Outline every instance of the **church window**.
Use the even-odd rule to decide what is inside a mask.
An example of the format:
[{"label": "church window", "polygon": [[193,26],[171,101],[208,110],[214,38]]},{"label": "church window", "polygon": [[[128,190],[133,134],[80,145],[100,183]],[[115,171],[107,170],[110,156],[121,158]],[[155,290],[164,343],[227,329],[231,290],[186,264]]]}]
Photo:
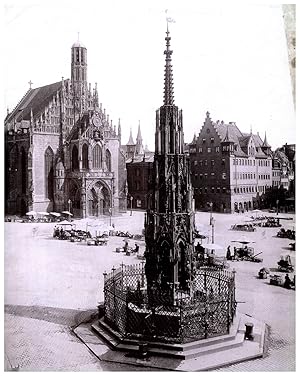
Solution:
[{"label": "church window", "polygon": [[45,167],[45,197],[51,200],[53,199],[53,163],[54,155],[53,151],[50,146],[46,149],[44,157]]},{"label": "church window", "polygon": [[24,149],[22,146],[21,153],[21,179],[22,193],[26,193],[27,173],[26,159],[26,154]]},{"label": "church window", "polygon": [[204,163],[205,166],[207,166],[207,160],[205,160]]},{"label": "church window", "polygon": [[106,153],[106,162],[107,170],[110,171],[111,171],[111,154],[109,150],[107,148]]},{"label": "church window", "polygon": [[205,172],[204,177],[207,178],[208,174],[206,173]]},{"label": "church window", "polygon": [[194,162],[194,166],[196,166],[198,163],[196,159]]},{"label": "church window", "polygon": [[218,153],[219,153],[220,149],[220,147],[218,146],[215,147],[215,152]]},{"label": "church window", "polygon": [[72,158],[71,162],[72,166],[72,171],[78,170],[79,168],[78,151],[78,149],[76,145],[74,145],[72,149]]},{"label": "church window", "polygon": [[211,160],[211,166],[214,166],[215,165],[215,161],[213,160]]},{"label": "church window", "polygon": [[207,149],[208,154],[209,153],[211,153],[211,148],[209,146]]},{"label": "church window", "polygon": [[89,168],[88,163],[88,148],[87,144],[84,144],[82,148],[82,167],[83,169],[87,169]]},{"label": "church window", "polygon": [[93,168],[101,168],[102,164],[102,153],[101,148],[98,144],[94,147],[93,152]]},{"label": "church window", "polygon": [[201,147],[199,147],[199,153],[202,153],[203,152],[203,148]]},{"label": "church window", "polygon": [[204,137],[202,140],[203,145],[206,141],[206,139]]},{"label": "church window", "polygon": [[214,143],[214,137],[211,137],[210,141],[212,142],[210,143]]}]

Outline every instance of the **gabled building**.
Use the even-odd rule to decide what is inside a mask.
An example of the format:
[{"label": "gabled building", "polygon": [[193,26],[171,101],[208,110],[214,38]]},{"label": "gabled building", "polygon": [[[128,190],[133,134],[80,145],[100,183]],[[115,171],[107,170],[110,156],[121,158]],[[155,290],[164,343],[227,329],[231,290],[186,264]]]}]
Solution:
[{"label": "gabled building", "polygon": [[97,84],[92,88],[87,82],[87,49],[81,42],[75,42],[71,50],[71,78],[38,88],[28,90],[12,112],[7,114],[5,122],[5,191],[6,213],[23,215],[28,211],[54,211],[71,210],[75,216],[99,215],[126,210],[126,173],[125,156],[120,148],[121,136],[121,126],[119,121],[118,132],[99,102]]},{"label": "gabled building", "polygon": [[147,209],[147,205],[149,192],[149,179],[152,173],[154,153],[148,150],[147,145],[144,149],[140,125],[139,123],[137,135],[136,139],[136,143],[134,143],[131,129],[128,143],[123,148],[125,151],[127,157],[126,162],[127,175],[128,193],[128,197],[127,206],[134,209]]},{"label": "gabled building", "polygon": [[197,138],[196,135],[189,147],[190,158],[191,162],[192,182],[194,190],[195,205],[196,209],[207,209],[211,208],[215,211],[226,212],[249,210],[259,206],[260,202],[260,196],[264,193],[266,189],[272,185],[272,171],[271,148],[266,139],[263,142],[258,134],[254,135],[251,130],[250,134],[242,133],[234,122],[226,124],[222,121],[213,122],[208,111],[203,125]]},{"label": "gabled building", "polygon": [[275,150],[272,154],[272,187],[282,187],[286,190],[294,192],[295,172],[295,145],[287,145],[287,144],[282,147]]}]

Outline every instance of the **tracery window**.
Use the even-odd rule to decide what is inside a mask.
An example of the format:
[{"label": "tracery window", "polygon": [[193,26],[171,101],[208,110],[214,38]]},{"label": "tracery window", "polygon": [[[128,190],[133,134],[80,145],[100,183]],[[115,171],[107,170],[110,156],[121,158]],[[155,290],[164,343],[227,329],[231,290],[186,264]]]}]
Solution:
[{"label": "tracery window", "polygon": [[94,147],[93,152],[93,168],[101,168],[102,166],[102,152],[101,148],[99,144],[98,144]]},{"label": "tracery window", "polygon": [[46,149],[44,157],[45,165],[45,197],[51,200],[53,199],[53,164],[54,154],[52,149],[50,146]]},{"label": "tracery window", "polygon": [[84,144],[82,148],[82,167],[83,169],[87,169],[89,168],[88,163],[88,148],[87,144]]}]

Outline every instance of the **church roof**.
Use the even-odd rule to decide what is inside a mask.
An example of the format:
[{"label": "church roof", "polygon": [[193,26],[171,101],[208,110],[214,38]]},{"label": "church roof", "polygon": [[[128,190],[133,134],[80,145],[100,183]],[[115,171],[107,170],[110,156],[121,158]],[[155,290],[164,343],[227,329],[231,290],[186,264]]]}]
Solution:
[{"label": "church roof", "polygon": [[62,83],[61,81],[55,83],[37,88],[28,90],[27,92],[12,112],[8,116],[6,119],[6,123],[12,121],[16,116],[18,121],[22,120],[30,120],[31,108],[35,117],[39,112],[43,111],[46,106],[61,87]]}]

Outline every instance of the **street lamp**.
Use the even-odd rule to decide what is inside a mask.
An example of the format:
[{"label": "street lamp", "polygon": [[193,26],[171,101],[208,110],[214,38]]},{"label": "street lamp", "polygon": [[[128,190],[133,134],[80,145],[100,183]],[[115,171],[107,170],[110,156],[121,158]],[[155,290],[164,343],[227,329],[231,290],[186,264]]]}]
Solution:
[{"label": "street lamp", "polygon": [[132,216],[132,204],[133,198],[134,197],[130,196],[130,202],[131,206],[130,207],[131,209],[130,216]]},{"label": "street lamp", "polygon": [[277,210],[277,214],[278,216],[279,208],[279,201],[277,198],[276,203]]},{"label": "street lamp", "polygon": [[[68,209],[69,213],[71,213],[71,204],[72,202],[70,198],[68,201]],[[69,221],[70,219],[70,214],[69,215]]]},{"label": "street lamp", "polygon": [[213,218],[211,219],[212,233],[212,242],[214,245],[214,233],[215,219]]},{"label": "street lamp", "polygon": [[211,202],[209,203],[210,209],[210,225],[212,225],[212,219],[213,221],[212,213],[213,203]]},{"label": "street lamp", "polygon": [[112,224],[112,208],[109,208],[110,218],[110,227]]}]

